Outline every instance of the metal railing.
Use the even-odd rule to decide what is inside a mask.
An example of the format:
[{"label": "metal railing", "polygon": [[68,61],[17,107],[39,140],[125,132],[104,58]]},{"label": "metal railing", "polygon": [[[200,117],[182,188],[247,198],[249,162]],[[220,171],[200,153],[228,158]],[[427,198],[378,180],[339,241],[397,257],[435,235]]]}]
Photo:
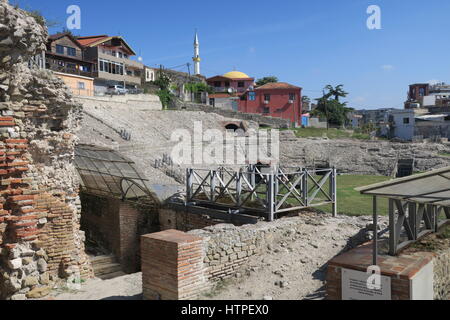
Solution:
[{"label": "metal railing", "polygon": [[431,233],[436,233],[445,224],[450,223],[450,208],[431,204],[421,204],[413,202],[391,199],[389,199],[389,255],[395,255],[401,251],[405,247]]},{"label": "metal railing", "polygon": [[50,64],[47,60],[47,64],[46,68],[55,72],[57,72],[69,74],[76,75],[93,78],[96,76],[96,73],[89,71],[84,71],[74,68],[70,68],[66,66],[61,66],[51,63]]},{"label": "metal railing", "polygon": [[219,168],[215,170],[187,169],[186,174],[187,205],[197,205],[219,207],[233,213],[250,213],[265,217],[267,221],[272,221],[280,216],[280,214],[319,206],[332,205],[333,216],[337,216],[337,190],[336,179],[337,173],[335,168],[325,169],[287,168],[262,169],[252,165],[235,172],[226,168]]}]

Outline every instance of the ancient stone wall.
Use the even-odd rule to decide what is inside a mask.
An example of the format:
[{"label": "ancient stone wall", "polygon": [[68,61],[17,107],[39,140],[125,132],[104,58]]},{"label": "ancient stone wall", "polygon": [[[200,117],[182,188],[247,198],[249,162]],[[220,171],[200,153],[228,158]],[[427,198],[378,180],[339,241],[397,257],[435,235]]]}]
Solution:
[{"label": "ancient stone wall", "polygon": [[243,113],[241,112],[216,108],[208,105],[186,102],[176,101],[175,108],[180,109],[184,109],[188,111],[202,111],[208,113],[215,113],[229,118],[240,119],[244,120],[257,122],[257,123],[275,128],[290,128],[290,121],[285,119],[272,117],[268,117],[258,114]]},{"label": "ancient stone wall", "polygon": [[92,269],[84,251],[84,234],[79,230],[80,210],[80,200],[78,196],[78,178],[73,164],[74,146],[77,140],[75,135],[81,119],[80,106],[74,103],[63,82],[55,77],[49,72],[30,69],[28,65],[30,58],[45,50],[47,31],[28,13],[10,6],[6,0],[0,0],[0,209],[0,299],[10,298],[15,299],[38,298],[47,294],[56,280],[72,276],[86,278],[92,276]]},{"label": "ancient stone wall", "polygon": [[216,220],[207,215],[203,215],[189,212],[165,208],[161,208],[159,211],[159,217],[160,229],[163,230],[174,229],[187,232],[188,231],[200,229],[210,226],[213,226],[225,222],[223,221]]},{"label": "ancient stone wall", "polygon": [[328,140],[320,138],[312,139],[303,139],[297,138],[291,131],[282,131],[280,134],[280,161],[284,166],[328,167],[335,166],[339,172],[345,174],[378,175],[393,176],[396,174],[398,161],[402,159],[414,159],[414,170],[417,172],[423,172],[448,166],[450,166],[450,157],[445,156],[450,150],[450,145],[446,144],[432,143],[397,143],[386,141],[334,140]]},{"label": "ancient stone wall", "polygon": [[436,256],[433,262],[434,270],[434,295],[435,300],[442,300],[446,301],[450,300],[450,249],[442,250],[436,254]]}]

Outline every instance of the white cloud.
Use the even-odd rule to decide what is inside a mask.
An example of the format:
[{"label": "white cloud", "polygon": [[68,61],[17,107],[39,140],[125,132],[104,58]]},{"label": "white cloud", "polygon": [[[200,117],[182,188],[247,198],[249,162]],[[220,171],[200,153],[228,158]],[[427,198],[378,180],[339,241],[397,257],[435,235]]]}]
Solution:
[{"label": "white cloud", "polygon": [[390,71],[394,69],[394,66],[392,65],[387,64],[389,65],[382,65],[381,68],[385,71]]}]

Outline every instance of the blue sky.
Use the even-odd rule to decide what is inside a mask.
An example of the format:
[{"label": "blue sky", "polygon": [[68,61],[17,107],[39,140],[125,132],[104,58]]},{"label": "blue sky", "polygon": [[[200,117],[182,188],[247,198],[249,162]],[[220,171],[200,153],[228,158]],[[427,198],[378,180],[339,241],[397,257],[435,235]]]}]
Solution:
[{"label": "blue sky", "polygon": [[[49,30],[54,33],[62,29],[68,16],[65,11],[69,5],[75,4],[81,6],[82,30],[75,30],[74,34],[87,35],[107,34],[123,36],[149,66],[163,65],[169,67],[191,62],[194,30],[198,28],[202,61],[202,73],[209,77],[236,69],[257,78],[273,75],[284,81],[304,87],[304,94],[314,99],[320,96],[322,88],[329,84],[335,85],[342,84],[349,93],[347,100],[350,107],[371,109],[387,107],[403,108],[408,84],[436,80],[450,82],[450,42],[446,39],[450,26],[450,1],[446,0],[308,0],[208,1],[99,0],[9,0],[25,9],[39,10],[47,19],[60,22],[60,26]],[[369,16],[366,12],[368,5],[377,5],[381,7],[382,30],[369,30],[366,26],[366,21]]]}]

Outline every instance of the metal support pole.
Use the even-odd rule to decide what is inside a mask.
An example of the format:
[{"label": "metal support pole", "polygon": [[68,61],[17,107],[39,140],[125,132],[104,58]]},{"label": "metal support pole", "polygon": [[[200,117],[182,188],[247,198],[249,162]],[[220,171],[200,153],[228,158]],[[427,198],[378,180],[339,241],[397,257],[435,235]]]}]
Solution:
[{"label": "metal support pole", "polygon": [[338,212],[337,211],[337,172],[336,168],[333,168],[330,180],[331,184],[331,188],[330,189],[332,193],[332,197],[333,201],[332,206],[332,213],[333,217],[336,217]]},{"label": "metal support pole", "polygon": [[236,198],[238,207],[240,208],[242,203],[241,204],[242,198],[241,200],[242,188],[242,180],[241,178],[242,172],[237,172],[236,175]]},{"label": "metal support pole", "polygon": [[268,178],[267,199],[267,214],[268,212],[267,220],[270,222],[274,220],[274,188],[274,177],[273,173],[270,173],[267,178]]},{"label": "metal support pole", "polygon": [[303,201],[306,207],[309,205],[308,192],[308,171],[305,167],[303,170],[302,191]]},{"label": "metal support pole", "polygon": [[377,264],[378,252],[378,216],[377,201],[377,197],[373,195],[373,229],[374,227],[373,234],[373,265],[375,266],[379,264]]},{"label": "metal support pole", "polygon": [[418,232],[417,219],[417,204],[412,202],[411,202],[409,203],[408,204],[408,218],[411,229],[413,235],[413,239],[411,240],[417,240],[419,231]]},{"label": "metal support pole", "polygon": [[394,201],[393,199],[389,199],[389,254],[393,256],[396,255],[397,251],[397,240],[396,229],[395,216]]},{"label": "metal support pole", "polygon": [[186,203],[190,202],[192,197],[192,193],[193,181],[192,177],[193,173],[193,169],[188,169],[190,168],[186,169]]},{"label": "metal support pole", "polygon": [[212,202],[216,201],[215,200],[215,196],[216,182],[216,172],[211,170],[210,173],[210,197]]}]

